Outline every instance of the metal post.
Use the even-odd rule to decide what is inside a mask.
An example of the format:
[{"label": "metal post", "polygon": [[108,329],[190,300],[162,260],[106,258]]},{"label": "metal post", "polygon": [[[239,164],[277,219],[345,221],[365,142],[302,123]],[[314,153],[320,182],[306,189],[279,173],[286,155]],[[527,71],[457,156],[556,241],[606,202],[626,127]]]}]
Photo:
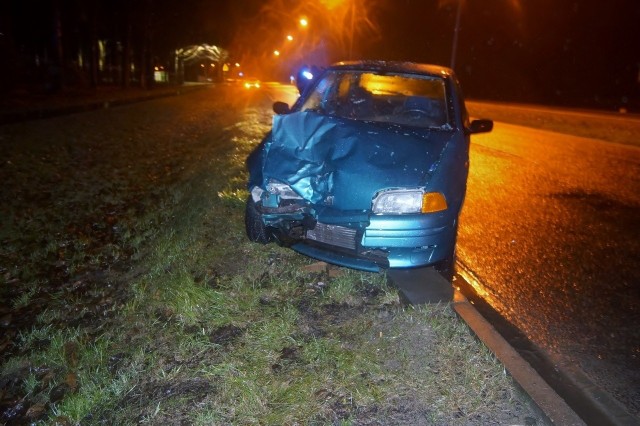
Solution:
[{"label": "metal post", "polygon": [[458,0],[457,10],[456,15],[456,19],[454,31],[452,50],[451,59],[451,64],[450,68],[454,70],[456,59],[458,39],[458,35],[460,27],[460,20],[461,14],[462,4],[464,0]]}]

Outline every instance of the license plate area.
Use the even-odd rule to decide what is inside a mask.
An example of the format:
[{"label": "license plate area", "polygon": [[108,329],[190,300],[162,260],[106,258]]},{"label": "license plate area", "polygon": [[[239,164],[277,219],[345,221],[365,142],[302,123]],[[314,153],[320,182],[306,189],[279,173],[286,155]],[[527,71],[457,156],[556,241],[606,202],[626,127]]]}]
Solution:
[{"label": "license plate area", "polygon": [[318,242],[351,250],[356,250],[356,230],[351,228],[344,227],[336,225],[317,223],[314,229],[306,231],[306,238]]}]

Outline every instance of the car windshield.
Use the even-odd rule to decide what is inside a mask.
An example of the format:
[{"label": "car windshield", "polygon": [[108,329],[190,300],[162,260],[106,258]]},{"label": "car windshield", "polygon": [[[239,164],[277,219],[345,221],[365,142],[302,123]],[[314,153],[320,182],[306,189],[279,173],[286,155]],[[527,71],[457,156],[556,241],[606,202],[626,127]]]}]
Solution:
[{"label": "car windshield", "polygon": [[413,74],[378,74],[371,72],[347,71],[330,71],[325,74],[302,104],[300,111],[313,111],[324,114],[359,120],[398,124],[426,128],[437,128],[446,129],[450,128],[447,112],[444,80],[440,78]]}]

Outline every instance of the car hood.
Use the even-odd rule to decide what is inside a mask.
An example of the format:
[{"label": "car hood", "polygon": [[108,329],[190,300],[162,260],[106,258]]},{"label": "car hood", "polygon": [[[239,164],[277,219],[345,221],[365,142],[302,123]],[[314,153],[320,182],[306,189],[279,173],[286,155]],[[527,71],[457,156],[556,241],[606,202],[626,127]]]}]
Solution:
[{"label": "car hood", "polygon": [[426,185],[431,175],[435,170],[447,144],[454,136],[455,132],[406,128],[397,126],[351,120],[323,115],[314,112],[306,111],[274,116],[271,138],[265,143],[263,161],[263,188],[271,178],[286,183],[299,195],[312,203],[335,207],[344,210],[369,209],[374,195],[383,188],[418,187]]}]

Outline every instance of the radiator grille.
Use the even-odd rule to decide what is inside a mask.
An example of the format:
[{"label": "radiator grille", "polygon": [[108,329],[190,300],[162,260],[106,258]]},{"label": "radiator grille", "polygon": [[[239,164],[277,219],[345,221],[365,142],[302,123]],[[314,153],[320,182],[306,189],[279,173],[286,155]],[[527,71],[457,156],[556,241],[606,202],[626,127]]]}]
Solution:
[{"label": "radiator grille", "polygon": [[340,226],[320,223],[317,223],[313,230],[307,230],[306,234],[306,238],[312,240],[348,249],[355,250],[356,246],[356,230]]}]

